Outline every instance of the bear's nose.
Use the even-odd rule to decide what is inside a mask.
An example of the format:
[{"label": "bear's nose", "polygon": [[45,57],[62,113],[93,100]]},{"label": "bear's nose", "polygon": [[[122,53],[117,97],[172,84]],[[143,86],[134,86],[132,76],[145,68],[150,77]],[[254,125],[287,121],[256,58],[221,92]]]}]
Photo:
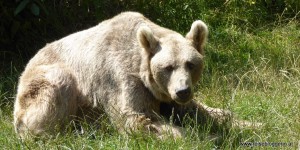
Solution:
[{"label": "bear's nose", "polygon": [[185,88],[183,88],[176,90],[176,94],[181,100],[185,100],[189,98],[191,94],[191,88],[189,87]]}]

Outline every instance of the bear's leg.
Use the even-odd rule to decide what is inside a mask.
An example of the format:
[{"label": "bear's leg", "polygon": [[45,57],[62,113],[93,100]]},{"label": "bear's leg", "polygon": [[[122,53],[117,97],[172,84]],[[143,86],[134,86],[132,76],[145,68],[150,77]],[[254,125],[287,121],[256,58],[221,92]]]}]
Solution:
[{"label": "bear's leg", "polygon": [[[123,83],[121,87],[121,92],[116,92],[112,94],[110,100],[115,102],[114,105],[110,105],[106,107],[106,112],[110,118],[110,119],[120,133],[130,134],[135,133],[141,132],[152,133],[156,135],[160,138],[164,138],[170,135],[174,137],[182,137],[183,134],[180,127],[172,125],[168,122],[164,121],[164,120],[159,114],[159,108],[160,102],[156,100],[146,87],[141,83],[139,78],[132,78]],[[116,93],[120,93],[117,97]]]},{"label": "bear's leg", "polygon": [[[247,127],[253,128],[257,128],[262,126],[262,124],[258,122],[251,122],[244,120],[240,120],[236,119],[236,117],[231,111],[223,109],[218,108],[214,108],[207,106],[206,105],[202,103],[198,103],[194,101],[193,101],[189,104],[190,106],[188,107],[195,108],[196,108],[198,112],[197,116],[198,119],[201,118],[201,114],[202,115],[206,116],[204,117],[207,121],[209,119],[213,121],[212,127],[214,127],[211,129],[219,130],[217,129],[223,128],[228,129],[232,127],[241,129],[242,128],[249,128]],[[190,112],[189,115],[191,115],[192,116]],[[202,122],[203,124],[203,119]],[[199,116],[200,114],[200,118]]]},{"label": "bear's leg", "polygon": [[16,132],[22,137],[24,138],[28,135],[34,135],[36,136],[48,133],[51,133],[60,129],[61,129],[68,120],[72,118],[69,118],[76,113],[77,105],[77,96],[78,94],[76,81],[74,77],[68,69],[61,65],[49,65],[45,66],[40,66],[28,71],[21,77],[15,104],[14,109],[14,124]]},{"label": "bear's leg", "polygon": [[227,110],[216,108],[209,107],[202,103],[199,103],[195,101],[192,101],[187,104],[183,105],[181,105],[174,103],[168,104],[162,103],[161,106],[161,114],[167,118],[171,118],[170,117],[172,114],[174,119],[175,124],[180,125],[182,125],[184,119],[187,115],[197,122],[195,123],[202,125],[210,125],[211,132],[217,132],[224,129],[227,130],[232,127],[237,128],[255,127],[253,128],[261,127],[262,125],[261,123],[245,121],[243,120],[237,120],[233,114],[228,110]]}]

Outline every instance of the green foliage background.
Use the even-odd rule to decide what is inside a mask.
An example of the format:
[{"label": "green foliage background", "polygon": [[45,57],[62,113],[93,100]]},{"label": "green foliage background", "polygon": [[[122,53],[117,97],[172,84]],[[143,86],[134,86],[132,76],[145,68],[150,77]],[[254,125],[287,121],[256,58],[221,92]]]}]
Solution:
[{"label": "green foliage background", "polygon": [[[140,12],[153,21],[160,25],[185,34],[194,20],[200,19],[208,24],[210,33],[208,44],[205,50],[205,69],[203,77],[197,88],[196,98],[213,107],[222,107],[231,110],[243,119],[259,121],[266,124],[263,129],[253,130],[231,131],[229,135],[224,135],[225,142],[220,146],[224,149],[241,148],[236,145],[232,145],[232,140],[247,141],[258,141],[297,142],[300,138],[300,26],[300,0],[167,0],[50,0],[7,0],[0,2],[0,111],[0,145],[8,149],[38,149],[45,146],[61,149],[93,148],[120,149],[132,148],[147,149],[166,149],[215,148],[215,144],[202,138],[195,137],[194,131],[186,138],[190,141],[170,141],[164,142],[141,136],[129,138],[121,137],[115,132],[111,133],[100,133],[94,130],[87,131],[86,135],[78,137],[72,135],[59,137],[49,141],[43,141],[24,143],[17,139],[14,133],[12,125],[12,109],[18,78],[30,58],[47,43],[57,40],[71,33],[88,28],[123,11],[136,11]],[[91,141],[90,134],[94,136]]]},{"label": "green foliage background", "polygon": [[263,26],[268,25],[274,25],[273,22],[280,20],[280,23],[286,22],[286,19],[296,17],[299,21],[298,16],[300,4],[295,0],[216,0],[171,0],[167,1],[157,0],[80,0],[76,1],[66,0],[19,0],[15,1],[0,1],[0,32],[1,36],[0,41],[0,50],[2,66],[6,63],[17,57],[21,57],[24,64],[39,48],[47,43],[79,30],[90,27],[123,11],[138,11],[144,14],[152,20],[160,25],[164,26],[183,33],[187,31],[191,23],[197,19],[201,19],[208,23],[211,30],[221,30],[219,28],[234,26],[242,30],[254,31]]}]

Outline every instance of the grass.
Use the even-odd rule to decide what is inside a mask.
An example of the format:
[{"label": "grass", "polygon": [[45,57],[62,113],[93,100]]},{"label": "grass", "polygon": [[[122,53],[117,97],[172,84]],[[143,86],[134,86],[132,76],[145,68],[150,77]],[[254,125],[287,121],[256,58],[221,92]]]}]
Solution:
[{"label": "grass", "polygon": [[[218,147],[222,149],[243,149],[248,148],[239,144],[241,142],[283,142],[292,143],[292,147],[277,147],[277,149],[296,149],[300,140],[300,41],[300,27],[299,22],[295,19],[291,19],[287,22],[274,22],[266,24],[260,21],[260,26],[256,28],[249,22],[242,26],[244,19],[237,18],[229,23],[221,24],[218,26],[214,24],[220,15],[214,9],[202,16],[211,24],[209,40],[206,50],[205,69],[202,80],[197,86],[196,99],[205,103],[210,106],[215,107],[225,108],[233,111],[237,118],[251,121],[260,122],[264,124],[263,128],[253,129],[240,129],[242,130],[231,129],[228,134],[221,135],[224,141],[216,144],[206,138],[208,131],[194,127],[187,128],[187,136],[183,139],[174,140],[170,139],[163,141],[157,139],[150,135],[143,135],[139,134],[131,136],[120,135],[109,123],[105,118],[100,124],[102,127],[98,129],[87,124],[85,125],[86,131],[82,136],[69,131],[63,135],[58,135],[50,139],[44,139],[28,141],[25,142],[18,139],[14,131],[12,123],[13,118],[12,114],[14,97],[15,96],[18,77],[23,69],[12,62],[9,67],[1,70],[7,70],[0,77],[0,148],[3,149],[212,149]],[[258,146],[253,149],[272,149],[275,147],[267,146]],[[235,21],[243,20],[238,26]],[[228,20],[224,14],[222,20]],[[217,14],[209,19],[210,14]],[[241,12],[235,12],[230,15],[238,14]],[[242,17],[247,18],[248,14]],[[175,26],[179,29],[182,26]]]},{"label": "grass", "polygon": [[[222,57],[215,61],[213,57],[208,56],[208,66],[212,75],[202,82],[210,82],[201,91],[205,101],[212,106],[230,108],[240,119],[251,120],[264,123],[264,128],[248,132],[244,134],[241,130],[242,135],[241,142],[249,141],[254,142],[294,142],[295,147],[300,138],[300,85],[300,62],[299,49],[300,45],[299,38],[299,25],[292,23],[286,24],[288,25],[276,27],[272,29],[258,29],[255,34],[251,33],[228,30],[228,34],[234,32],[238,35],[239,39],[230,39],[233,43],[226,46],[217,45],[221,43],[213,43],[222,49],[214,50],[224,55],[225,59],[224,62],[215,62],[222,61]],[[242,55],[234,57],[233,55],[239,55],[239,51],[243,51],[243,48],[248,49],[249,53],[244,57],[245,52],[241,53]],[[216,47],[209,47],[213,51]],[[214,52],[207,52],[212,56]],[[235,60],[228,60],[230,58]]]}]

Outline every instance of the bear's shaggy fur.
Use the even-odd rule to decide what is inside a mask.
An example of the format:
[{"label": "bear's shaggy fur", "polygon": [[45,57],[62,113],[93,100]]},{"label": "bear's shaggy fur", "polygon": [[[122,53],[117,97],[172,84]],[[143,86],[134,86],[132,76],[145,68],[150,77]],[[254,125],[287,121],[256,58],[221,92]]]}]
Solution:
[{"label": "bear's shaggy fur", "polygon": [[23,137],[27,134],[40,135],[55,132],[57,128],[63,128],[67,122],[82,114],[81,110],[91,110],[95,108],[102,108],[114,126],[122,133],[141,131],[148,131],[155,134],[159,137],[164,137],[167,132],[176,137],[183,137],[183,132],[181,127],[163,120],[161,114],[168,117],[173,114],[177,120],[182,120],[186,114],[202,123],[210,119],[215,126],[221,123],[225,116],[230,116],[229,112],[208,107],[193,100],[193,87],[199,79],[203,68],[203,50],[208,32],[207,26],[200,20],[194,22],[189,32],[185,37],[171,30],[158,26],[137,12],[124,12],[111,19],[102,22],[98,25],[89,29],[75,33],[45,46],[31,59],[20,78],[16,100],[14,107],[14,124],[16,132]]}]

